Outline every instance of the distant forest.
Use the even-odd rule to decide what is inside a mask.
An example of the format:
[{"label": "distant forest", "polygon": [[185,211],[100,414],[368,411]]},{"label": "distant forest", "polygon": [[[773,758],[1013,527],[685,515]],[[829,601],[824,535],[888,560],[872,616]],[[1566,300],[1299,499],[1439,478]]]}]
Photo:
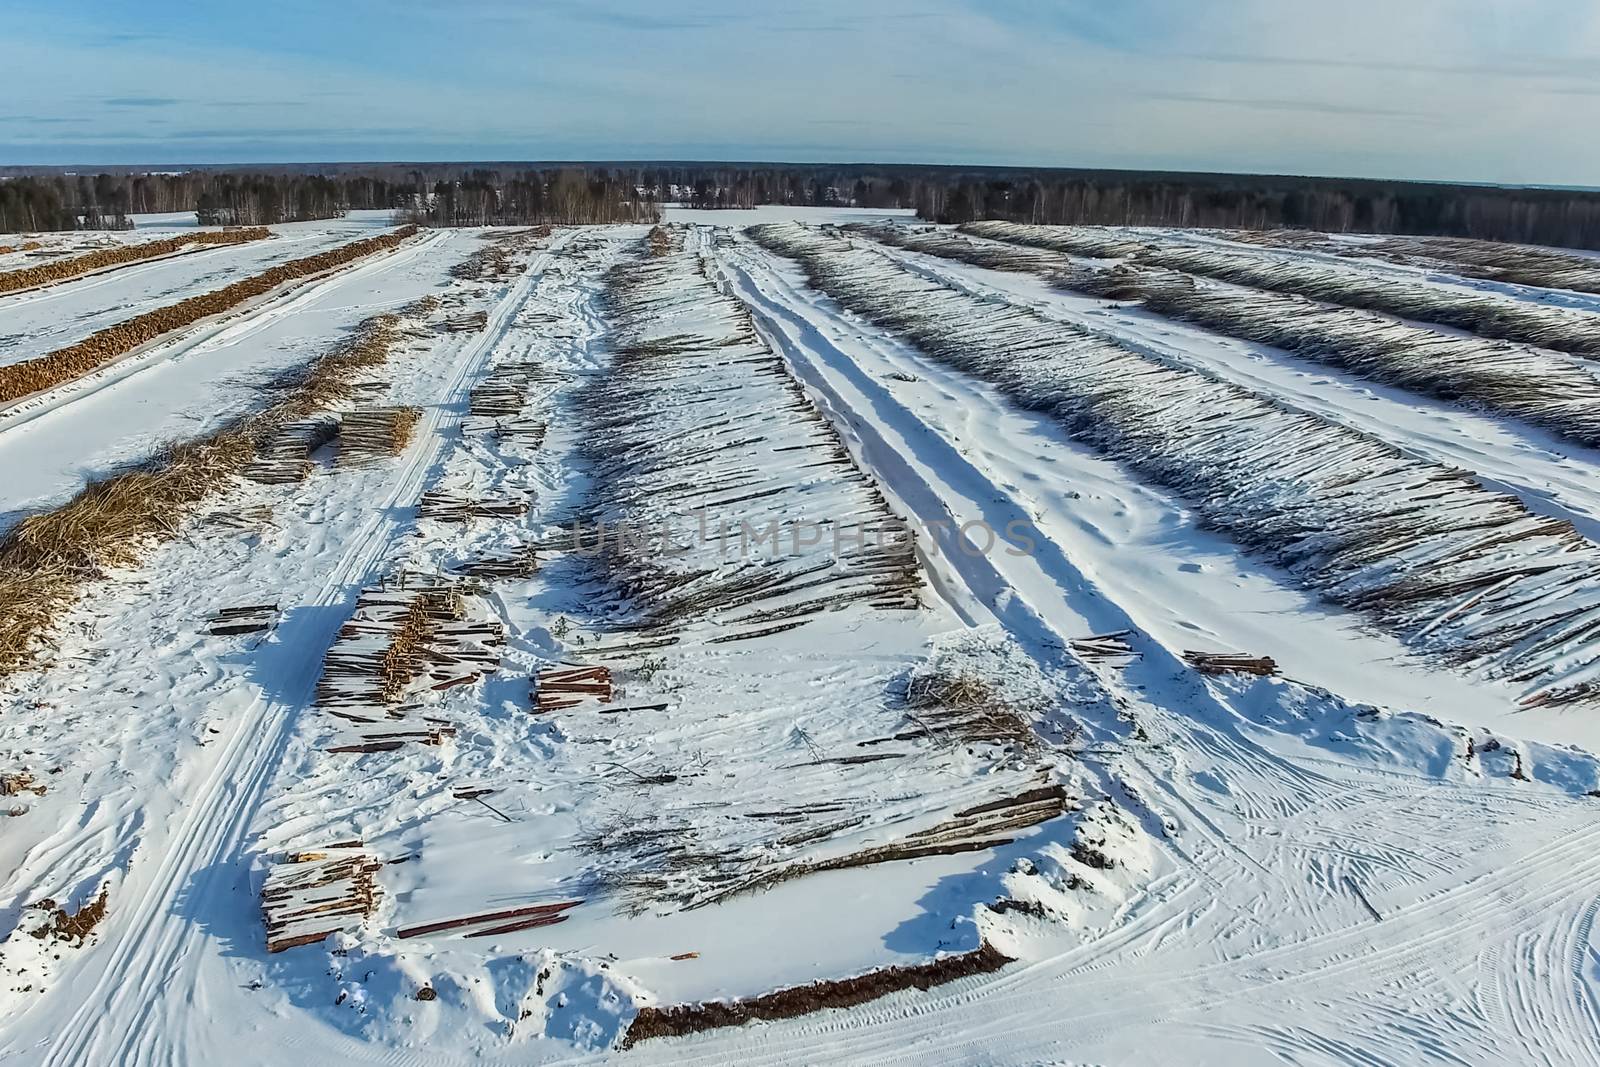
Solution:
[{"label": "distant forest", "polygon": [[149,173],[127,168],[91,175],[46,168],[0,168],[0,231],[126,227],[130,213],[194,211],[203,223],[248,225],[335,217],[349,210],[388,209],[399,217],[437,226],[651,221],[663,202],[715,209],[774,204],[913,209],[926,220],[955,223],[987,218],[1029,222],[1239,228],[1302,228],[1328,231],[1460,236],[1600,250],[1600,192],[1330,178],[1046,169],[863,165],[672,163],[274,165],[248,168],[198,167],[177,173]]}]

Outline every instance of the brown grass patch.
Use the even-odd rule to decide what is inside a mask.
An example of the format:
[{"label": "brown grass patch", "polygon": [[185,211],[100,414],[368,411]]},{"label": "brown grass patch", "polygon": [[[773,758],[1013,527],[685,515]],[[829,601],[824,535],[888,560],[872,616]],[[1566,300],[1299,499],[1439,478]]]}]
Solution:
[{"label": "brown grass patch", "polygon": [[109,885],[103,885],[97,897],[76,912],[69,912],[47,899],[38,903],[35,907],[52,911],[51,921],[31,931],[33,937],[40,939],[52,938],[78,945],[82,944],[104,918],[108,909]]},{"label": "brown grass patch", "polygon": [[716,1028],[738,1026],[750,1021],[767,1021],[793,1018],[828,1009],[854,1007],[910,988],[925,990],[967,977],[996,971],[1014,961],[986,942],[973,952],[940,958],[923,964],[883,968],[850,978],[822,981],[733,1002],[713,1002],[664,1008],[646,1007],[640,1010],[621,1041],[624,1050],[651,1038],[683,1036]]}]

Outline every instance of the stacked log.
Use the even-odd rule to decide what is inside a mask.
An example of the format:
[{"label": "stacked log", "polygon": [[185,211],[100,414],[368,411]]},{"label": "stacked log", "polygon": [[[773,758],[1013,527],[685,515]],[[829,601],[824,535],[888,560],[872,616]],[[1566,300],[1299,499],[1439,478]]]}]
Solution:
[{"label": "stacked log", "polygon": [[269,871],[262,889],[261,900],[267,934],[267,950],[274,953],[323,941],[331,933],[356,931],[375,909],[379,893],[376,876],[384,863],[360,846],[337,846],[319,850],[293,853]]},{"label": "stacked log", "polygon": [[1217,654],[1190,650],[1184,652],[1183,657],[1192,667],[1203,674],[1216,675],[1239,673],[1265,677],[1274,675],[1277,669],[1275,661],[1270,657],[1254,657],[1244,654]]},{"label": "stacked log", "polygon": [[557,667],[538,672],[535,685],[534,711],[542,713],[575,707],[592,700],[608,704],[613,698],[613,688],[609,669],[603,666],[583,666],[579,667]]},{"label": "stacked log", "polygon": [[313,469],[312,454],[338,436],[339,423],[330,417],[320,416],[283,425],[258,448],[256,459],[244,470],[245,477],[262,484],[293,484],[304,480]]},{"label": "stacked log", "polygon": [[409,442],[420,415],[419,409],[412,407],[384,407],[347,412],[342,416],[339,431],[340,444],[339,461],[340,465],[369,463],[402,452]]},{"label": "stacked log", "polygon": [[491,501],[474,499],[449,490],[433,490],[423,494],[419,502],[419,517],[445,523],[464,523],[477,518],[514,518],[526,514],[529,505],[526,500]]},{"label": "stacked log", "polygon": [[208,630],[213,636],[235,636],[269,631],[277,621],[279,608],[277,604],[246,605],[224,608],[213,614],[208,621]]}]

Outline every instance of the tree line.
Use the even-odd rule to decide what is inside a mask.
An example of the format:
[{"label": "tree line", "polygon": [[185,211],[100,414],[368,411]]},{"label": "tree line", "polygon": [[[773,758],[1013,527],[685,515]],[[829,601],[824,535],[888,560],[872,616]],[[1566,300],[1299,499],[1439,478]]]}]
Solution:
[{"label": "tree line", "polygon": [[660,221],[659,204],[644,193],[639,185],[617,175],[564,167],[554,171],[531,170],[509,176],[486,169],[476,170],[458,179],[436,181],[429,190],[413,193],[399,214],[405,220],[438,227],[508,225],[633,223]]},{"label": "tree line", "polygon": [[151,173],[125,168],[93,176],[41,169],[0,169],[0,231],[122,227],[133,213],[195,211],[203,222],[257,224],[333,217],[350,210],[387,209],[420,223],[441,226],[654,221],[661,203],[682,203],[701,208],[745,208],[770,204],[914,209],[925,220],[954,223],[986,218],[1042,223],[1243,228],[1304,228],[1330,231],[1461,236],[1569,247],[1600,248],[1600,192],[1332,178],[921,165],[640,162],[636,163],[272,165],[248,168],[198,167],[178,173]]}]

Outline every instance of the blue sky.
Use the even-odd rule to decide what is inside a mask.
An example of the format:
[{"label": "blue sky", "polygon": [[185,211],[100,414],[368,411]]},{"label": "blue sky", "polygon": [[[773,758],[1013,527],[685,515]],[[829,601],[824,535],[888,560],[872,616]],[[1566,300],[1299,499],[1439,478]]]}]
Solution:
[{"label": "blue sky", "polygon": [[269,5],[133,0],[0,2],[0,163],[143,163],[451,159],[697,158],[975,163],[1289,172],[1600,186],[1600,4],[1595,0],[760,0],[317,0],[277,0]]}]

